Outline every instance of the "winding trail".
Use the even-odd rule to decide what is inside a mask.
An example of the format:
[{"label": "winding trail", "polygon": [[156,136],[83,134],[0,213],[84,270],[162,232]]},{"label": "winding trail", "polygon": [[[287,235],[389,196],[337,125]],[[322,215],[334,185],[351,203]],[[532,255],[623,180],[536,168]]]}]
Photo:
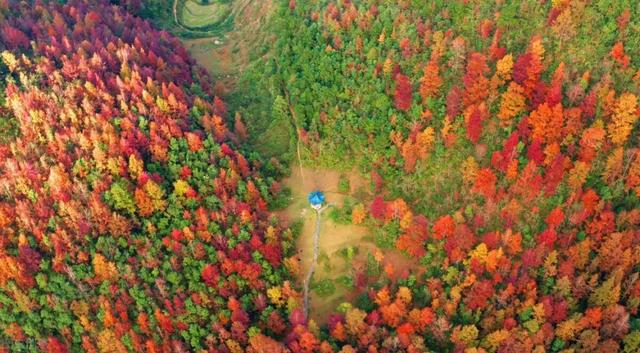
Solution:
[{"label": "winding trail", "polygon": [[173,14],[175,23],[181,28],[188,30],[187,28],[182,25],[178,18],[177,9],[179,1],[180,0],[174,0],[173,5]]},{"label": "winding trail", "polygon": [[303,284],[304,288],[304,305],[303,310],[305,318],[308,320],[309,306],[309,290],[311,279],[316,267],[319,249],[319,239],[321,228],[321,215],[324,210],[330,206],[329,204],[319,209],[316,209],[316,225],[315,230],[313,236],[313,257],[312,262]]},{"label": "winding trail", "polygon": [[[303,291],[304,295],[303,308],[305,319],[309,321],[310,301],[310,288],[311,280],[316,270],[319,253],[319,239],[321,230],[322,212],[334,204],[328,204],[319,209],[314,209],[316,212],[316,221],[315,230],[313,234],[313,253],[312,262],[303,282]],[[284,81],[281,86],[289,109],[291,119],[297,135],[296,144],[296,153],[300,176],[303,186],[305,183],[305,174],[302,162],[301,151],[301,140],[300,136],[301,130],[298,124],[298,120],[292,102],[290,94]],[[173,0],[172,11],[174,23],[183,30],[204,35],[207,31],[201,31],[188,27],[181,22],[179,14],[179,6],[182,6],[181,0]],[[245,0],[240,7],[234,10],[234,13],[242,15],[249,5],[254,4],[257,0]],[[207,60],[219,59],[220,52],[213,53],[200,63],[207,68]],[[262,18],[270,12],[260,11],[258,19]],[[255,20],[251,20],[249,26],[260,24]],[[210,68],[209,71],[213,74],[221,74]],[[262,2],[257,2],[265,4],[272,1],[262,0]],[[199,39],[211,38],[215,38],[215,36],[207,36]],[[233,28],[237,32],[243,29]],[[229,39],[228,43],[232,43],[233,39]],[[254,27],[248,27],[250,31]],[[268,5],[266,10],[271,9]]]},{"label": "winding trail", "polygon": [[304,184],[304,178],[302,162],[300,149],[301,131],[300,127],[298,125],[298,120],[295,111],[291,102],[290,96],[289,92],[285,83],[282,83],[282,88],[285,94],[285,99],[286,97],[287,102],[296,132],[297,137],[296,141],[296,145],[298,164],[300,171],[301,177]]}]

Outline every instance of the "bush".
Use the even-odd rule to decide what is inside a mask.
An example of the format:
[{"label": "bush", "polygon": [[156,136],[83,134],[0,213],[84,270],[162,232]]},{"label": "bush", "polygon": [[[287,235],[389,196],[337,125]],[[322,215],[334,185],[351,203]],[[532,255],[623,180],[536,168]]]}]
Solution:
[{"label": "bush", "polygon": [[350,183],[348,177],[345,176],[345,175],[341,175],[338,184],[338,192],[345,194],[349,194],[350,192]]},{"label": "bush", "polygon": [[312,283],[311,288],[317,295],[323,298],[329,297],[330,296],[334,294],[336,289],[334,284],[332,280],[330,279],[322,279],[322,280]]}]

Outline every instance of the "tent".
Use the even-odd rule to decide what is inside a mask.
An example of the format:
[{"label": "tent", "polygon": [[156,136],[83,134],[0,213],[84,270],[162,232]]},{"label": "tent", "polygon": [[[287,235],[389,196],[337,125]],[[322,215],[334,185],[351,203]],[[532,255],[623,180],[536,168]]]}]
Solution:
[{"label": "tent", "polygon": [[316,208],[321,206],[325,201],[325,197],[323,193],[317,190],[312,192],[308,194],[308,199],[312,207]]}]

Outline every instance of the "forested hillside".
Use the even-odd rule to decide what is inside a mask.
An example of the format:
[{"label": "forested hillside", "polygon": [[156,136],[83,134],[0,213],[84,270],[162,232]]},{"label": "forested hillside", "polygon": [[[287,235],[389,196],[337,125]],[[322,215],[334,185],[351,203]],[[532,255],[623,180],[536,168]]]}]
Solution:
[{"label": "forested hillside", "polygon": [[[189,29],[179,22],[185,8],[236,9],[236,0],[185,1],[129,0],[0,0],[0,352],[105,352],[338,353],[453,352],[457,353],[638,352],[640,348],[640,153],[638,133],[640,82],[640,6],[631,0],[416,1],[348,0],[277,0],[268,24],[252,23],[268,33],[243,64],[233,92],[226,92],[191,56],[180,41],[235,27],[233,16],[191,13],[193,21],[227,18],[212,27]],[[306,194],[303,166],[308,178],[339,180],[326,195],[342,201],[326,213],[346,233],[357,225],[360,244],[338,250],[348,267],[336,284],[350,292],[317,322],[304,315],[299,235],[306,228],[279,209],[288,202],[307,205],[307,200],[291,199],[284,181],[302,179],[295,191]],[[315,292],[336,290],[332,280],[312,281]],[[290,166],[300,169],[296,178],[286,178]],[[386,261],[394,250],[404,254],[400,260]],[[330,253],[322,266],[331,269]]]},{"label": "forested hillside", "polygon": [[386,347],[391,351],[610,352],[638,350],[639,324],[637,311],[640,298],[638,276],[640,153],[638,146],[638,5],[630,1],[474,1],[390,2],[389,1],[290,1],[281,8],[274,74],[280,78],[295,110],[306,159],[330,168],[349,169],[356,164],[379,194],[370,204],[366,222],[374,228],[378,244],[404,249],[423,264],[427,272],[402,283],[380,283],[370,295],[371,302],[332,320],[328,328],[334,341],[355,347]]},{"label": "forested hillside", "polygon": [[14,1],[0,3],[2,63],[2,122],[16,128],[2,131],[0,161],[0,350],[7,352],[180,352],[225,346],[235,350],[267,339],[259,333],[281,334],[285,327],[287,302],[296,296],[281,262],[284,254],[291,249],[291,232],[280,228],[266,211],[279,185],[260,171],[263,165],[259,160],[249,160],[235,149],[244,132],[231,130],[225,125],[226,105],[211,93],[209,77],[197,67],[177,39],[109,3],[78,0],[60,6],[57,2],[28,4]]}]

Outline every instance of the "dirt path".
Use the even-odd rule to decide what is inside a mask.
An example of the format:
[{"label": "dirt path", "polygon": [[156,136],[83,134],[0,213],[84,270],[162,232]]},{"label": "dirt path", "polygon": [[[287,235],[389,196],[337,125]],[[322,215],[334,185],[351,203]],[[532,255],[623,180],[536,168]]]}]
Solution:
[{"label": "dirt path", "polygon": [[[323,298],[317,295],[311,288],[312,278],[323,278],[327,276],[324,266],[319,263],[319,259],[323,258],[328,254],[334,254],[346,246],[359,243],[368,234],[366,228],[360,226],[336,224],[325,216],[326,213],[319,215],[309,207],[307,197],[308,193],[314,190],[321,190],[325,193],[328,202],[337,205],[341,205],[346,195],[339,193],[337,188],[341,173],[332,170],[293,166],[291,176],[283,180],[283,184],[291,188],[293,201],[285,210],[278,212],[278,216],[286,222],[292,222],[298,219],[303,220],[303,227],[300,235],[296,242],[300,264],[298,283],[302,288],[304,297],[303,308],[307,318],[320,323],[327,319],[324,314],[335,309],[336,305],[344,300],[344,293],[338,293],[328,298]],[[354,189],[366,187],[364,182],[354,174],[350,178],[350,182]]]},{"label": "dirt path", "polygon": [[[346,197],[355,197],[367,203],[369,185],[357,172],[342,173],[334,170],[302,167],[300,148],[298,138],[297,152],[298,166],[292,166],[292,175],[282,182],[291,188],[293,199],[288,208],[276,214],[285,222],[292,222],[298,219],[303,219],[303,228],[296,244],[300,266],[297,282],[303,288],[305,317],[319,324],[324,324],[328,318],[327,314],[335,310],[340,303],[353,301],[360,292],[353,287],[337,286],[334,293],[328,296],[321,296],[312,289],[312,280],[334,281],[338,278],[355,278],[358,271],[362,271],[367,257],[374,253],[380,260],[381,266],[392,264],[395,268],[407,270],[416,265],[397,251],[389,250],[382,255],[373,243],[369,231],[366,227],[350,224],[337,224],[327,217],[322,217],[322,212],[311,212],[306,195],[313,190],[322,190],[330,203],[341,207]],[[223,96],[234,89],[236,78],[251,61],[250,56],[251,51],[272,39],[270,33],[263,28],[276,6],[274,0],[234,0],[234,26],[232,30],[218,37],[212,37],[182,40],[193,58],[216,78],[216,94]],[[338,192],[338,184],[342,174],[348,178],[351,189],[349,195]],[[184,27],[179,21],[178,10],[179,0],[174,0],[173,6],[174,18],[180,27]],[[352,249],[359,254],[347,259],[341,256],[345,249]],[[299,134],[295,112],[290,104],[290,113]],[[290,103],[289,93],[285,91],[286,99]]]},{"label": "dirt path", "polygon": [[313,234],[313,255],[312,262],[304,281],[304,290],[303,288],[304,296],[304,306],[303,311],[305,316],[308,320],[309,306],[309,288],[312,276],[315,271],[317,264],[319,248],[319,239],[321,228],[321,217],[323,209],[316,210],[316,221],[315,230]]},{"label": "dirt path", "polygon": [[301,138],[300,134],[301,130],[298,125],[298,120],[295,111],[291,102],[290,95],[285,84],[282,85],[285,96],[290,112],[296,132],[297,137],[296,141],[297,163],[300,169],[300,175],[304,184],[304,177],[302,161],[301,156],[301,148],[300,146],[301,142]]},{"label": "dirt path", "polygon": [[[289,207],[277,213],[284,222],[303,221],[301,232],[296,242],[300,267],[297,278],[298,285],[302,288],[304,298],[303,307],[307,318],[321,325],[327,322],[328,314],[336,310],[342,302],[353,302],[362,291],[358,288],[345,286],[339,283],[338,278],[355,278],[358,273],[364,271],[366,261],[370,254],[379,258],[381,269],[390,264],[400,276],[404,272],[417,273],[420,265],[394,249],[380,250],[375,246],[371,232],[367,227],[351,224],[338,224],[328,217],[329,210],[325,210],[321,217],[317,217],[315,212],[309,207],[307,196],[309,192],[319,189],[325,193],[328,202],[341,208],[345,198],[357,195],[368,195],[368,183],[356,172],[342,173],[338,171],[326,169],[292,166],[292,175],[283,180],[283,184],[291,188],[293,198]],[[335,293],[322,297],[312,286],[320,281],[329,281],[335,284]],[[351,186],[351,192],[347,194],[340,193],[337,188],[341,175],[346,176]],[[345,258],[343,254],[348,248],[356,251],[352,259]],[[366,196],[364,202],[368,202]]]},{"label": "dirt path", "polygon": [[177,11],[178,4],[179,0],[174,0],[172,9],[173,11],[174,20],[175,24],[182,28],[184,28],[180,22],[178,18]]}]

